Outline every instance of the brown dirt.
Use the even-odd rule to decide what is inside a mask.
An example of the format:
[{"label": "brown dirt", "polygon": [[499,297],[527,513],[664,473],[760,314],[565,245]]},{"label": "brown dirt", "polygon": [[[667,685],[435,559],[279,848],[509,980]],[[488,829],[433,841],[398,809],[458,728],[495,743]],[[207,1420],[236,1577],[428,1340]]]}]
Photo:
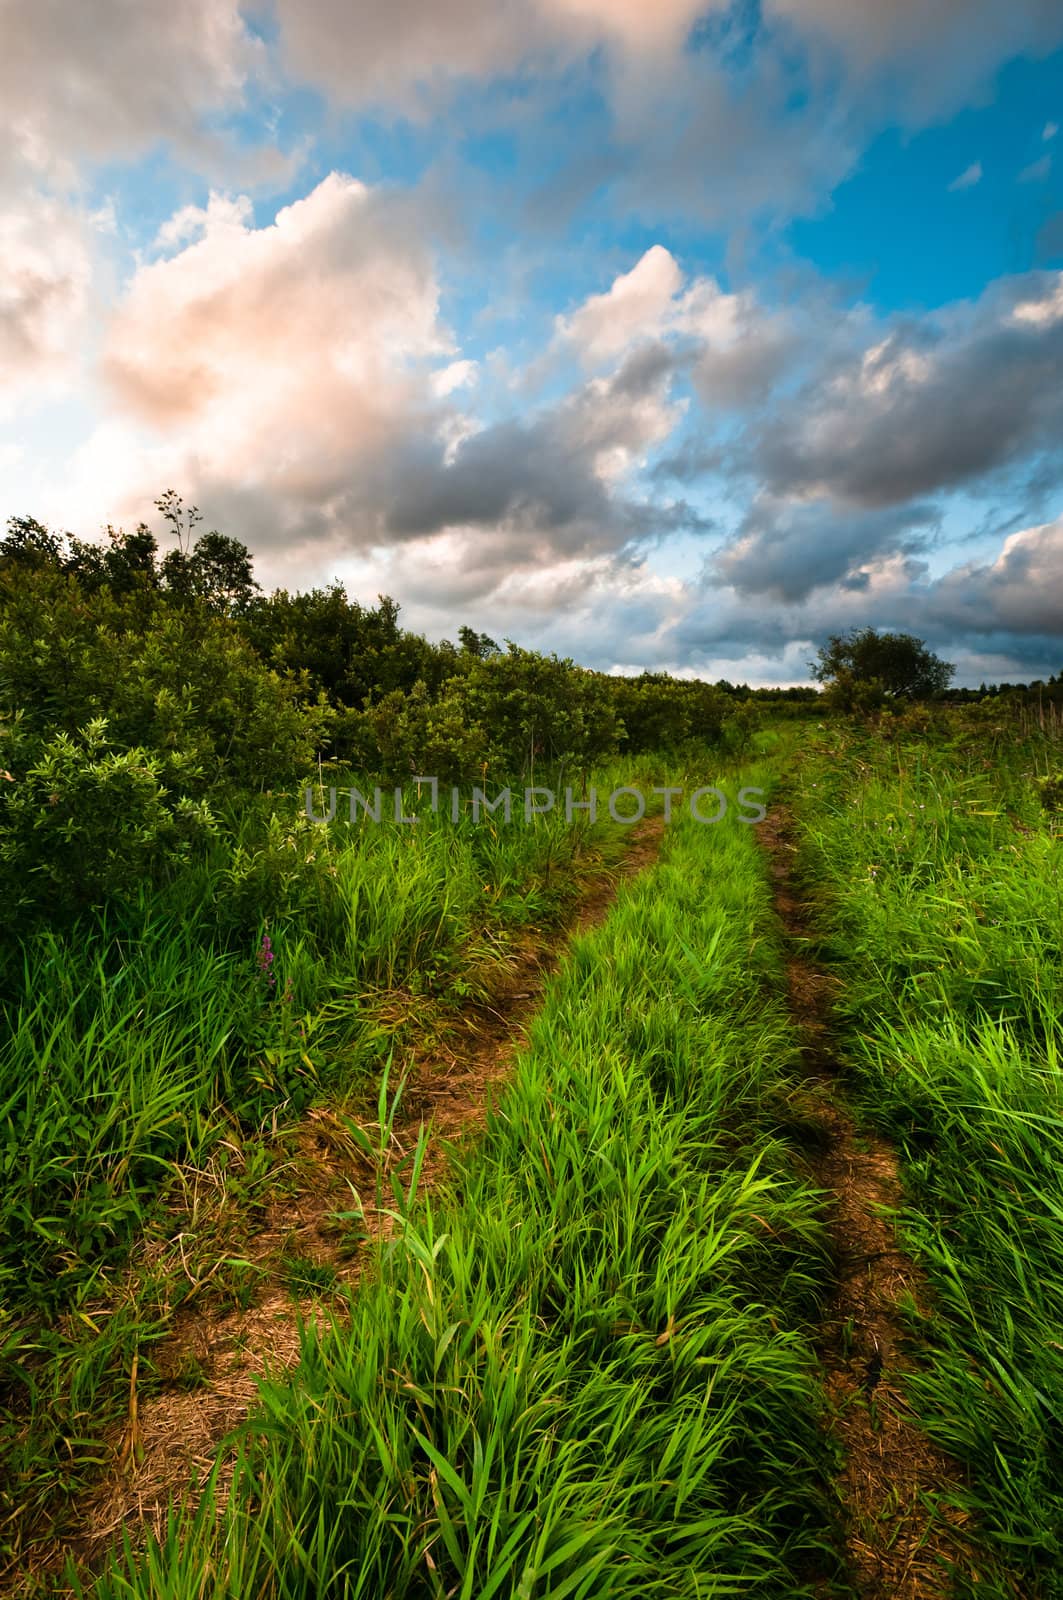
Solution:
[{"label": "brown dirt", "polygon": [[[306,1319],[342,1315],[342,1298],[295,1296],[277,1275],[278,1258],[284,1251],[332,1269],[338,1290],[357,1282],[371,1259],[370,1251],[354,1249],[332,1219],[334,1212],[364,1209],[364,1234],[381,1236],[390,1224],[374,1207],[379,1172],[351,1140],[339,1112],[324,1107],[312,1109],[297,1131],[292,1191],[270,1201],[260,1224],[237,1254],[263,1269],[263,1285],[249,1309],[223,1312],[204,1297],[174,1314],[171,1334],[152,1351],[155,1364],[175,1381],[138,1403],[135,1357],[126,1427],[107,1444],[112,1465],[80,1504],[77,1532],[63,1544],[38,1545],[11,1593],[39,1593],[42,1581],[55,1580],[69,1551],[81,1572],[91,1572],[124,1529],[136,1549],[165,1528],[169,1504],[187,1495],[193,1473],[202,1481],[214,1463],[220,1440],[245,1419],[257,1395],[259,1377],[292,1369],[300,1358],[297,1311]],[[389,1205],[388,1177],[403,1176],[423,1131],[428,1135],[418,1192],[438,1186],[447,1174],[447,1147],[476,1135],[484,1123],[488,1105],[505,1081],[550,974],[557,968],[570,938],[604,921],[621,883],[651,866],[660,850],[664,819],[648,818],[632,827],[622,863],[593,877],[562,934],[549,945],[531,943],[516,956],[488,1004],[470,1005],[431,1046],[412,1050],[401,1064],[406,1079],[386,1158],[384,1204]],[[223,1188],[220,1173],[195,1173],[192,1229],[200,1202],[205,1218],[210,1212],[210,1187]],[[196,1388],[181,1387],[177,1380],[192,1367],[200,1378]],[[373,1132],[376,1105],[358,1119]],[[232,1474],[231,1456],[221,1474],[222,1485]]]},{"label": "brown dirt", "polygon": [[801,947],[811,934],[809,911],[794,880],[794,829],[786,808],[775,806],[757,832],[770,858],[776,908],[792,951],[788,961],[789,1004],[804,1036],[804,1082],[792,1110],[806,1133],[806,1160],[816,1185],[830,1194],[830,1217],[837,1276],[816,1343],[830,1407],[830,1428],[844,1458],[837,1483],[849,1580],[862,1600],[936,1600],[953,1592],[949,1573],[974,1577],[963,1512],[948,1499],[963,1483],[963,1471],[917,1427],[903,1392],[903,1377],[919,1366],[899,1308],[906,1297],[925,1315],[929,1304],[928,1286],[914,1262],[899,1248],[893,1218],[903,1203],[896,1153],[886,1141],[857,1127],[847,1104],[829,1034],[835,981],[815,966]]}]

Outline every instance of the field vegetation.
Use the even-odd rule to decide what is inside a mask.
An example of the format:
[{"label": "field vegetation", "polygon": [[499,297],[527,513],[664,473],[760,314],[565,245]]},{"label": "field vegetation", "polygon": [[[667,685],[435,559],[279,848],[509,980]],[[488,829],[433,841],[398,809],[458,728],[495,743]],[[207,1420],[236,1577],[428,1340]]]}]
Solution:
[{"label": "field vegetation", "polygon": [[[817,690],[770,695],[654,674],[610,678],[465,628],[439,645],[402,630],[392,600],[364,607],[339,588],[262,595],[245,548],[215,532],[195,538],[196,515],[169,493],[158,504],[175,542],[167,555],[147,527],[91,546],[18,518],[0,547],[0,1010],[0,1587],[18,1596],[193,1597],[659,1597],[967,1594],[1052,1600],[1063,1593],[1063,1109],[1060,1073],[1063,955],[1061,680],[970,697],[919,640],[865,630],[820,651]],[[811,1060],[832,1058],[837,1106],[898,1160],[897,1244],[926,1293],[901,1305],[912,1356],[890,1379],[916,1426],[955,1466],[954,1480],[927,1497],[936,1586],[875,1588],[851,1567],[851,1514],[839,1486],[849,1434],[825,1375],[825,1323],[850,1244],[817,1154],[832,1135],[808,1110]],[[96,1489],[142,1471],[136,1409],[175,1388],[208,1394],[212,1378],[180,1342],[181,1320],[251,1309],[269,1286],[288,1308],[300,1359],[264,1380],[250,1409],[154,1530],[122,1514],[104,1541],[85,1536]],[[471,1135],[443,1151],[403,1100],[414,1061],[439,1063],[486,1044],[535,987],[487,1105],[465,1106]],[[309,1182],[308,1129],[338,1128],[350,1204],[329,1210],[330,1258],[257,1247],[272,1205]],[[631,829],[585,811],[473,815],[470,786],[644,792],[650,820]],[[793,836],[728,815],[706,825],[660,789],[759,788]],[[385,793],[381,819],[312,821],[303,800],[352,787]],[[792,1001],[797,957],[832,991],[815,1050]],[[779,851],[791,841],[807,935],[781,917]],[[457,813],[424,807],[430,778],[463,791]],[[973,1558],[934,1533],[961,1518]],[[846,1399],[880,1426],[873,1386]]]}]

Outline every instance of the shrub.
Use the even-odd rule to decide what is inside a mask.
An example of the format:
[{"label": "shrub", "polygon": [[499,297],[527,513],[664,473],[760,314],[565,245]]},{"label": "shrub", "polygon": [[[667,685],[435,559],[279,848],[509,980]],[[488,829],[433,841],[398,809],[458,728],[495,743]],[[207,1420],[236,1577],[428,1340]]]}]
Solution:
[{"label": "shrub", "polygon": [[[19,720],[6,730],[2,746],[5,771],[0,794],[0,888],[10,913],[26,915],[41,910],[70,914],[126,893],[168,864],[187,858],[194,844],[216,831],[215,819],[205,801],[184,795],[174,798],[164,781],[167,767],[178,772],[185,764],[177,753],[168,760],[140,748],[119,751],[109,748],[106,719],[97,717],[76,737],[63,732],[42,743],[27,736]],[[15,776],[27,747],[37,746],[24,770]]]}]

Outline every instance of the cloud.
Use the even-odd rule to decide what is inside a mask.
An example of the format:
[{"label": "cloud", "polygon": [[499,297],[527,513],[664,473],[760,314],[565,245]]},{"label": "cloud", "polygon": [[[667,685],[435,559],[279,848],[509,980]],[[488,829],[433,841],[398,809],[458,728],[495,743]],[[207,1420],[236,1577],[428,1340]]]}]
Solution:
[{"label": "cloud", "polygon": [[81,162],[131,156],[167,139],[203,157],[218,146],[205,127],[205,119],[239,106],[249,77],[265,71],[265,48],[247,29],[237,0],[171,0],[163,7],[129,4],[127,0],[94,0],[90,6],[74,0],[9,0],[4,9],[4,48],[0,55],[0,118],[7,161],[19,160],[51,182],[66,187],[75,184]]},{"label": "cloud", "polygon": [[991,564],[967,563],[953,570],[931,587],[927,603],[928,613],[938,622],[969,634],[1003,633],[1063,638],[1063,517],[1048,523],[1009,535],[998,558]]},{"label": "cloud", "polygon": [[586,363],[592,365],[614,358],[639,339],[658,336],[674,310],[673,303],[682,285],[683,275],[672,254],[660,244],[650,247],[630,271],[617,277],[607,291],[591,296],[569,316],[557,316],[556,325],[557,336],[574,344]]},{"label": "cloud", "polygon": [[431,113],[461,80],[508,74],[526,64],[553,71],[603,45],[639,55],[675,55],[698,16],[717,7],[723,0],[663,0],[651,7],[638,0],[399,0],[386,7],[362,0],[276,0],[283,50],[292,73],[323,86],[338,103],[395,107],[405,114]]},{"label": "cloud", "polygon": [[160,232],[162,245],[184,244],[178,253],[139,268],[108,329],[102,371],[126,412],[160,426],[180,423],[191,428],[204,459],[224,461],[235,475],[262,465],[266,473],[299,475],[309,465],[304,444],[312,438],[317,467],[326,477],[354,452],[372,448],[414,391],[404,371],[408,363],[452,354],[454,342],[438,321],[438,290],[427,246],[406,228],[407,217],[357,180],[333,173],[263,228],[253,227],[250,201],[213,195],[205,209],[186,208]]},{"label": "cloud", "polygon": [[0,400],[17,392],[23,401],[36,389],[38,398],[48,389],[71,379],[77,367],[81,336],[86,326],[92,277],[91,220],[54,198],[38,194],[0,211],[0,257],[3,261],[4,282],[0,298]]},{"label": "cloud", "polygon": [[870,565],[883,557],[911,556],[923,550],[939,529],[940,514],[933,505],[918,504],[853,512],[824,499],[808,503],[794,503],[758,496],[742,521],[737,534],[712,561],[711,570],[742,595],[761,595],[783,602],[802,601],[815,590],[840,583],[850,590],[868,587]]},{"label": "cloud", "polygon": [[1039,230],[1036,242],[1038,260],[1049,260],[1063,255],[1063,211],[1057,211],[1048,218]]},{"label": "cloud", "polygon": [[529,420],[508,419],[472,432],[452,459],[445,462],[435,442],[411,438],[395,457],[384,493],[387,531],[396,538],[422,537],[445,530],[489,531],[502,558],[523,564],[531,547],[572,554],[614,549],[670,523],[671,512],[625,499],[622,481],[675,426],[683,411],[667,398],[671,366],[666,352],[657,346],[641,347],[609,378],[596,377]]},{"label": "cloud", "polygon": [[[360,105],[390,105],[404,111],[428,110],[464,79],[483,79],[524,69],[556,70],[605,46],[622,70],[634,63],[636,75],[652,75],[659,64],[674,66],[697,24],[701,46],[709,44],[714,22],[721,24],[711,41],[718,52],[750,23],[723,0],[571,0],[397,0],[385,8],[366,0],[275,0],[283,51],[293,73],[325,87],[337,101]],[[969,90],[996,65],[1017,53],[1049,49],[1063,34],[1063,26],[1054,0],[1014,0],[1002,18],[996,0],[944,0],[929,12],[921,0],[764,0],[755,40],[762,68],[792,56],[794,42],[804,51],[834,50],[858,75],[899,65],[915,76],[920,106],[911,110],[925,116],[936,97]]]},{"label": "cloud", "polygon": [[852,339],[864,323],[859,316],[827,336],[822,359],[797,390],[779,398],[758,420],[750,423],[735,453],[734,466],[777,496],[830,496],[850,507],[890,506],[943,490],[976,483],[1056,445],[1063,429],[1063,392],[1058,381],[1063,354],[1063,274],[1044,271],[998,282],[975,305],[955,307],[924,321],[898,320],[873,342],[841,354],[841,342]]},{"label": "cloud", "polygon": [[980,161],[975,161],[960,173],[948,186],[950,192],[968,189],[978,184],[983,176],[983,169]]},{"label": "cloud", "polygon": [[561,560],[505,576],[490,591],[481,573],[460,589],[465,567],[453,548],[408,564],[405,551],[390,551],[387,590],[410,599],[409,621],[434,633],[445,631],[457,605],[494,636],[527,637],[528,618],[535,617],[538,643],[605,670],[654,668],[765,684],[808,681],[808,663],[828,636],[860,625],[914,632],[956,665],[959,683],[1046,677],[1063,666],[1063,523],[1059,520],[1010,535],[993,561],[962,563],[931,581],[923,563],[898,554],[869,559],[856,582],[846,580],[824,585],[802,600],[762,593],[756,605],[713,569],[696,585],[660,576],[636,560],[620,565],[606,556]]},{"label": "cloud", "polygon": [[862,626],[913,632],[958,667],[957,680],[962,683],[1047,676],[1063,666],[1063,521],[1058,520],[1010,535],[993,561],[960,563],[936,579],[929,579],[925,565],[902,554],[877,556],[867,562],[856,585],[846,580],[821,587],[801,600],[775,593],[763,596],[756,608],[715,570],[708,571],[699,590],[687,590],[658,635],[659,662],[702,669],[710,661],[713,673],[744,678],[747,663],[756,663],[764,682],[804,678],[801,668],[830,635]]},{"label": "cloud", "polygon": [[97,431],[82,453],[79,471],[97,483],[105,469],[126,487],[124,505],[172,481],[215,522],[275,558],[287,546],[289,563],[305,565],[395,546],[460,552],[462,593],[471,581],[496,585],[510,572],[623,549],[682,527],[703,527],[705,520],[683,502],[660,503],[631,497],[628,481],[683,417],[685,402],[671,399],[674,356],[659,340],[639,343],[607,374],[593,374],[541,411],[487,422],[460,408],[457,394],[477,378],[477,363],[462,357],[439,314],[440,290],[415,203],[335,173],[265,226],[255,227],[249,200],[213,194],[205,207],[183,207],[158,232],[159,259],[140,265],[107,330],[101,369],[119,418]]},{"label": "cloud", "polygon": [[1045,125],[1042,131],[1042,140],[1049,141],[1055,137],[1059,130],[1059,125],[1052,121],[1048,121]]},{"label": "cloud", "polygon": [[675,368],[686,367],[705,406],[728,408],[744,405],[767,391],[792,354],[797,340],[791,320],[765,310],[750,291],[725,293],[713,277],[698,277],[684,290],[684,276],[671,252],[659,244],[650,247],[630,271],[616,277],[608,290],[588,297],[573,313],[555,319],[555,345],[572,345],[585,365],[592,368],[606,363],[645,341],[656,341],[672,350]]},{"label": "cloud", "polygon": [[905,89],[900,118],[911,126],[956,107],[981,87],[998,64],[1023,53],[1048,53],[1063,37],[1063,16],[1054,0],[1017,0],[1002,10],[997,0],[942,0],[930,7],[918,0],[775,0],[764,0],[764,18],[770,23],[785,23],[800,37],[840,53],[850,70],[861,77],[903,75]]},{"label": "cloud", "polygon": [[439,291],[430,251],[406,202],[335,172],[263,228],[254,227],[249,200],[213,195],[204,208],[185,208],[160,231],[160,246],[174,252],[140,266],[106,327],[101,364],[102,379],[128,438],[122,483],[166,467],[165,481],[189,486],[186,498],[211,497],[240,518],[242,536],[254,517],[264,541],[322,535],[335,519],[329,508],[409,430],[432,430],[447,414],[430,383],[455,381],[453,338],[439,319]]},{"label": "cloud", "polygon": [[459,388],[475,383],[478,372],[478,363],[473,360],[465,359],[453,362],[433,375],[430,381],[433,393],[440,397],[445,397]]},{"label": "cloud", "polygon": [[1022,183],[1039,182],[1047,178],[1051,172],[1052,160],[1050,155],[1046,155],[1031,163],[1020,171],[1018,175],[1018,181]]},{"label": "cloud", "polygon": [[612,125],[607,168],[598,150],[586,157],[588,193],[606,183],[617,208],[649,223],[664,216],[729,231],[750,220],[777,214],[814,215],[832,188],[852,170],[864,142],[863,115],[843,95],[815,94],[799,55],[778,51],[770,38],[755,47],[755,66],[740,73],[708,48],[679,58],[664,68],[625,58],[613,64],[609,84]]}]

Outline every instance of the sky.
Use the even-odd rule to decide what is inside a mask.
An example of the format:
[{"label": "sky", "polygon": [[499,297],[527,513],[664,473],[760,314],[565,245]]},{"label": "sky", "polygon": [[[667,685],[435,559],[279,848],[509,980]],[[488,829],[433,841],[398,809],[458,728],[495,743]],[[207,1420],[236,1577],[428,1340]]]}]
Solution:
[{"label": "sky", "polygon": [[27,515],[87,539],[146,521],[167,544],[154,500],[172,487],[214,527],[248,544],[263,588],[305,589],[338,579],[363,603],[391,594],[406,625],[439,640],[465,625],[607,671],[653,670],[761,685],[807,682],[810,659],[829,635],[865,625],[914,632],[956,665],[957,683],[1032,679],[1063,671],[1063,4],[1050,0],[388,0],[167,0],[0,0],[0,520]]}]

